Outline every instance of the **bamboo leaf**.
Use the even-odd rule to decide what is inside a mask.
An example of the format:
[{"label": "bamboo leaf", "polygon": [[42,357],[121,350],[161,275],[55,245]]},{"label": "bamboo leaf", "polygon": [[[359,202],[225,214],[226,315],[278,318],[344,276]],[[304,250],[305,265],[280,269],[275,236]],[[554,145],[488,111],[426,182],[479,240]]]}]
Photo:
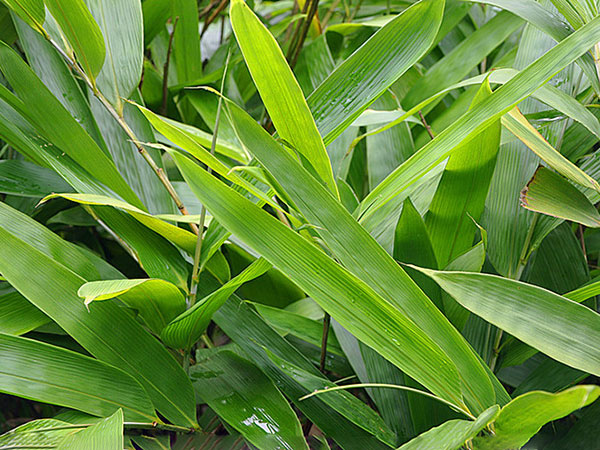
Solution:
[{"label": "bamboo leaf", "polygon": [[106,416],[121,408],[129,421],[137,421],[150,422],[158,420],[151,402],[147,394],[139,383],[126,373],[105,363],[74,352],[29,339],[11,336],[0,333],[0,357],[3,362],[0,372],[0,392],[75,409],[99,416]]},{"label": "bamboo leaf", "polygon": [[[222,225],[257,251],[285,274],[350,331],[440,396],[456,403],[462,403],[458,377],[454,365],[424,333],[389,303],[303,238],[210,175],[181,155],[173,154],[174,158],[188,183],[206,207]],[[430,376],[431,372],[426,369],[434,360],[437,368],[434,380]],[[347,299],[351,299],[352,308],[348,308]],[[304,255],[300,259],[293,255]],[[427,356],[422,352],[427,349]],[[420,351],[413,353],[417,347]],[[415,346],[417,341],[422,343]]]},{"label": "bamboo leaf", "polygon": [[331,73],[307,99],[308,104],[325,144],[328,145],[378,97],[423,56],[433,43],[441,23],[445,2],[441,0],[422,0],[408,8],[376,33]]},{"label": "bamboo leaf", "polygon": [[4,333],[12,335],[21,335],[33,330],[40,326],[50,322],[50,319],[42,312],[21,295],[17,292],[12,292],[7,294],[0,296],[0,333]]},{"label": "bamboo leaf", "polygon": [[600,215],[593,204],[589,201],[585,195],[565,179],[554,172],[544,167],[539,167],[530,181],[521,193],[521,205],[527,209],[560,218],[577,222],[590,227],[600,227]]},{"label": "bamboo leaf", "polygon": [[600,315],[586,307],[539,287],[493,275],[463,272],[446,272],[417,268],[433,279],[460,304],[472,312],[547,355],[565,364],[593,374],[600,374],[600,352],[594,344],[594,336],[600,337]]},{"label": "bamboo leaf", "polygon": [[[124,310],[111,302],[101,302],[91,311],[87,311],[76,291],[86,280],[36,247],[40,238],[49,232],[24,214],[18,213],[0,202],[0,234],[3,244],[0,248],[0,271],[10,284],[32,303],[43,311],[93,355],[101,360],[121,368],[139,381],[146,389],[157,409],[171,421],[189,426],[195,426],[195,406],[192,388],[184,372],[171,355]],[[50,253],[59,257],[66,251],[72,252],[69,245],[56,236],[51,240],[43,241]]]},{"label": "bamboo leaf", "polygon": [[80,431],[82,428],[71,428],[69,423],[54,419],[41,419],[31,421],[12,430],[0,436],[0,448],[6,449],[23,448],[32,448],[31,445],[44,446],[43,448],[54,448],[69,435]]},{"label": "bamboo leaf", "polygon": [[128,98],[139,84],[142,72],[143,54],[143,24],[141,2],[134,0],[85,0],[91,14],[96,21],[104,37],[105,51],[106,57],[96,80],[97,86],[102,93],[118,111],[122,111],[122,98]]},{"label": "bamboo leaf", "polygon": [[302,155],[307,163],[316,173],[329,189],[337,195],[337,186],[334,179],[331,165],[323,142],[300,87],[286,61],[284,56],[275,39],[242,0],[235,0],[231,3],[230,14],[233,30],[247,65],[271,119],[281,138],[289,143],[292,150]]},{"label": "bamboo leaf", "polygon": [[79,63],[88,76],[94,79],[100,72],[104,63],[106,54],[104,40],[101,30],[83,0],[45,0],[45,4],[48,9],[58,24],[63,35],[73,49]]},{"label": "bamboo leaf", "polygon": [[185,298],[179,289],[174,285],[166,281],[158,279],[124,279],[122,280],[110,280],[94,281],[86,283],[79,288],[78,295],[85,299],[84,304],[88,305],[95,301],[107,300],[118,297],[127,305],[137,310],[152,331],[159,334],[172,319],[185,310]]},{"label": "bamboo leaf", "polygon": [[57,191],[64,192],[70,191],[71,187],[61,178],[54,172],[50,170],[25,161],[15,160],[2,160],[0,163],[0,192],[14,195],[32,197],[41,197]]},{"label": "bamboo leaf", "polygon": [[503,450],[509,448],[520,448],[548,422],[561,418],[595,401],[600,395],[600,387],[588,385],[580,385],[555,394],[539,391],[530,392],[519,396],[503,407],[494,423],[494,435],[477,438],[474,443],[476,448],[483,450]]},{"label": "bamboo leaf", "polygon": [[113,415],[78,432],[67,436],[58,446],[56,450],[77,450],[85,448],[91,450],[122,450],[124,445],[123,432],[123,412],[120,408]]},{"label": "bamboo leaf", "polygon": [[201,398],[224,420],[243,435],[245,439],[260,449],[269,450],[275,448],[308,449],[298,419],[286,400],[273,383],[253,364],[229,351],[221,351],[195,365],[190,374],[194,387]]},{"label": "bamboo leaf", "polygon": [[554,75],[584,53],[600,39],[600,17],[592,21],[566,38],[506,83],[478,106],[466,113],[399,167],[372,191],[362,202],[358,212],[363,221],[376,210],[416,181],[449,155],[458,144],[472,138],[475,133],[510,110],[519,102],[530,95]]},{"label": "bamboo leaf", "polygon": [[584,187],[600,191],[600,184],[590,176],[576,166],[550,145],[543,137],[529,122],[517,108],[515,108],[502,117],[502,124],[552,168],[562,175]]},{"label": "bamboo leaf", "polygon": [[212,316],[235,291],[243,284],[265,273],[271,266],[265,259],[259,259],[238,275],[230,280],[218,289],[205,297],[190,308],[172,320],[161,333],[161,339],[168,345],[174,348],[190,348],[198,340],[209,324]]},{"label": "bamboo leaf", "polygon": [[448,421],[439,426],[427,431],[402,446],[397,450],[415,450],[433,448],[440,450],[457,450],[467,441],[473,438],[484,428],[498,416],[500,409],[496,404],[483,412],[473,421],[461,420],[457,419]]},{"label": "bamboo leaf", "polygon": [[44,33],[43,26],[45,19],[45,9],[43,0],[1,0],[24,21],[39,32]]}]

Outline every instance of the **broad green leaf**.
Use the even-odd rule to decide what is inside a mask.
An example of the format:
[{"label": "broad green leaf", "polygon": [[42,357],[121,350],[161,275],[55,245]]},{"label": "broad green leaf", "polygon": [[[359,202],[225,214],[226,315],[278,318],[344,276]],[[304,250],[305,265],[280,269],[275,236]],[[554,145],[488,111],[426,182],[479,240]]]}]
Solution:
[{"label": "broad green leaf", "polygon": [[45,9],[43,0],[1,0],[24,21],[39,32],[44,33],[43,26],[45,19]]},{"label": "broad green leaf", "polygon": [[142,2],[144,41],[145,47],[149,45],[152,41],[164,28],[166,22],[170,16],[170,11],[171,7],[170,2],[166,2],[162,0],[147,0]]},{"label": "broad green leaf", "polygon": [[[469,249],[472,245],[477,228],[474,222],[479,221],[483,212],[491,178],[493,174],[500,141],[501,126],[500,121],[496,120],[483,129],[468,142],[454,149],[448,160],[425,220],[439,267],[444,267],[451,261]],[[488,79],[482,84],[469,109],[475,108],[492,94]]]},{"label": "broad green leaf", "polygon": [[114,164],[79,124],[17,54],[8,45],[2,44],[0,48],[0,69],[14,90],[21,102],[12,97],[7,97],[0,92],[0,97],[7,102],[12,102],[14,107],[22,109],[22,113],[38,131],[91,174],[126,200],[139,207],[142,206],[137,197],[118,172]]},{"label": "broad green leaf", "polygon": [[127,311],[110,302],[100,302],[92,311],[88,311],[77,294],[78,288],[88,280],[57,261],[62,259],[65,251],[71,251],[71,246],[57,237],[46,242],[46,248],[38,249],[38,240],[49,231],[23,214],[19,213],[0,203],[0,238],[4,244],[0,248],[0,272],[15,289],[46,314],[93,355],[99,359],[120,368],[137,379],[148,392],[156,408],[169,420],[187,426],[195,426],[195,408],[193,390],[184,372],[174,359],[158,341],[144,330]]},{"label": "broad green leaf", "polygon": [[42,312],[16,291],[0,296],[0,333],[15,335],[21,335],[33,330],[40,326],[50,322],[50,319]]},{"label": "broad green leaf", "polygon": [[0,436],[0,448],[7,449],[19,449],[36,448],[34,446],[45,446],[41,448],[54,448],[69,435],[79,432],[83,428],[72,428],[70,423],[53,419],[41,419],[31,421],[12,430]]},{"label": "broad green leaf", "polygon": [[538,350],[563,363],[593,374],[600,374],[600,352],[594,344],[596,335],[600,338],[600,315],[586,307],[539,287],[493,275],[463,272],[443,272],[420,268],[421,271],[433,279],[460,304],[472,312]]},{"label": "broad green leaf", "polygon": [[0,369],[0,392],[38,401],[75,409],[99,416],[106,416],[121,408],[129,421],[151,422],[157,420],[154,408],[147,394],[138,382],[121,370],[102,362],[74,352],[29,339],[11,336],[0,333],[0,357],[3,363]]},{"label": "broad green leaf", "polygon": [[194,365],[190,373],[193,385],[200,398],[205,402],[225,421],[243,435],[245,439],[258,448],[266,450],[277,448],[300,449],[308,449],[298,419],[286,400],[273,383],[255,366],[246,360],[229,351],[222,351]]},{"label": "broad green leaf", "polygon": [[196,0],[171,0],[171,23],[174,24],[177,20],[177,25],[174,31],[173,48],[173,55],[177,77],[178,84],[181,84],[193,82],[202,75],[202,66],[200,42],[200,35],[198,16],[198,5]]},{"label": "broad green leaf", "polygon": [[83,0],[45,0],[45,4],[59,26],[62,34],[73,50],[77,60],[87,75],[93,80],[100,72],[104,63],[106,54],[104,40],[101,30]]},{"label": "broad green leaf", "polygon": [[110,280],[94,281],[86,283],[79,288],[78,295],[85,299],[84,304],[88,305],[95,301],[106,300],[118,297],[127,305],[137,310],[151,330],[157,334],[175,317],[185,310],[186,305],[184,296],[176,286],[166,281],[158,279],[125,279],[123,280]]},{"label": "broad green leaf", "polygon": [[448,450],[455,450],[462,447],[466,441],[473,439],[478,433],[497,417],[500,411],[499,406],[495,405],[489,408],[480,414],[475,421],[470,421],[457,419],[448,421],[422,434],[402,446],[397,450],[423,450],[427,449]]},{"label": "broad green leaf", "polygon": [[[436,345],[412,322],[365,284],[341,267],[317,248],[277,220],[220,182],[182,155],[172,154],[189,185],[217,220],[227,229],[263,256],[292,280],[337,320],[360,339],[374,348],[438,395],[458,404],[462,403],[459,381],[455,366]],[[435,377],[431,377],[432,364],[436,364]],[[328,191],[323,192],[333,199]],[[279,152],[291,157],[287,152]],[[418,353],[412,350],[418,348]],[[348,305],[348,298],[352,307]]]},{"label": "broad green leaf", "polygon": [[78,432],[68,436],[58,445],[57,450],[79,450],[84,448],[87,450],[122,450],[124,445],[123,432],[123,412],[120,408],[113,415]]},{"label": "broad green leaf", "polygon": [[464,114],[461,118],[450,126],[398,168],[372,191],[362,202],[358,212],[362,220],[386,203],[416,181],[449,155],[458,144],[465,143],[476,133],[507,112],[522,100],[530,95],[550,78],[569,64],[600,40],[600,18],[597,18],[562,41],[498,89],[478,106]]},{"label": "broad green leaf", "polygon": [[188,349],[197,341],[208,326],[213,315],[234,292],[244,283],[250,281],[266,272],[272,265],[264,259],[259,259],[238,275],[230,280],[218,289],[197,302],[194,306],[190,308],[173,319],[161,333],[161,339],[168,345],[174,348],[181,348]]},{"label": "broad green leaf", "polygon": [[584,187],[600,191],[600,184],[590,176],[576,166],[550,145],[543,137],[529,122],[521,113],[517,107],[502,117],[502,124],[552,168],[566,177]]},{"label": "broad green leaf", "polygon": [[478,438],[474,442],[475,448],[483,450],[504,450],[508,448],[520,448],[547,423],[561,418],[595,401],[600,395],[600,387],[588,385],[580,385],[556,394],[539,391],[535,391],[519,396],[503,407],[494,423],[494,434]]},{"label": "broad green leaf", "polygon": [[568,181],[551,170],[542,166],[538,168],[533,177],[521,193],[521,205],[526,209],[556,217],[577,222],[589,227],[600,227],[600,215],[593,204],[588,200],[586,196]]},{"label": "broad green leaf", "polygon": [[[342,204],[338,202],[303,168],[245,113],[233,104],[228,103],[229,110],[241,141],[282,186],[296,204],[298,208],[335,255],[348,270],[364,282],[391,306],[426,333],[449,357],[452,362],[461,369],[459,373],[464,379],[464,393],[470,406],[483,409],[494,401],[494,394],[482,367],[464,340],[398,264],[393,259],[346,210]],[[390,359],[381,349],[356,335],[361,340],[395,364],[395,359]],[[425,385],[426,383],[406,371],[408,375]],[[338,320],[349,332],[355,332]]]},{"label": "broad green leaf", "polygon": [[141,2],[137,0],[84,0],[102,32],[104,39],[106,57],[96,80],[97,87],[100,91],[118,111],[122,112],[122,103],[121,98],[128,98],[139,83],[142,74],[143,52],[143,26]]},{"label": "broad green leaf", "polygon": [[234,0],[231,5],[230,14],[232,27],[246,63],[268,113],[280,137],[288,143],[292,151],[299,153],[305,159],[307,166],[314,170],[327,187],[337,195],[337,186],[334,179],[331,165],[323,142],[300,87],[287,63],[278,43],[243,0]]},{"label": "broad green leaf", "polygon": [[[371,449],[390,449],[387,445],[374,437],[380,433],[379,429],[372,430],[365,427],[365,422],[358,418],[366,413],[360,410],[349,420],[315,396],[302,401],[297,400],[307,391],[275,365],[263,349],[268,348],[278,356],[320,379],[324,383],[328,382],[310,362],[291,344],[270,327],[247,303],[243,302],[235,294],[214,314],[214,319],[218,326],[243,349],[244,355],[252,360],[279,388],[295,405],[302,412],[325,433],[343,447],[360,446]],[[210,290],[217,287],[215,280],[205,280]],[[346,399],[363,410],[367,405]]]},{"label": "broad green leaf", "polygon": [[422,0],[412,5],[376,33],[331,73],[308,98],[307,102],[324,141],[327,146],[378,97],[423,56],[433,43],[441,23],[445,2],[441,0]]},{"label": "broad green leaf", "polygon": [[42,197],[53,192],[67,192],[71,189],[69,185],[53,171],[22,160],[2,160],[0,163],[0,192],[18,196],[37,197]]},{"label": "broad green leaf", "polygon": [[[197,238],[194,234],[165,221],[121,200],[101,195],[91,194],[82,194],[74,193],[72,194],[53,194],[48,196],[43,199],[44,202],[54,198],[61,197],[71,201],[86,205],[90,205],[109,206],[121,209],[125,211],[142,224],[159,234],[188,252],[193,254],[195,247]],[[196,222],[200,219],[196,216],[181,219],[186,221],[193,220]]]}]

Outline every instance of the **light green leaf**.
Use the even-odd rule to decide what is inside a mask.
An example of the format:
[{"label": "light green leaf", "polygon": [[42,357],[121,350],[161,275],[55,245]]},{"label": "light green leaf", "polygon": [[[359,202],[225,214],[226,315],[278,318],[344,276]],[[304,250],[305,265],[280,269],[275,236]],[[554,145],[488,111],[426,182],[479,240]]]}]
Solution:
[{"label": "light green leaf", "polygon": [[[500,121],[496,120],[483,129],[468,142],[454,149],[447,163],[428,211],[425,221],[438,264],[438,268],[444,267],[451,261],[471,247],[477,227],[474,221],[479,221],[483,212],[491,178],[493,174],[500,142],[501,127]],[[482,84],[469,109],[475,108],[492,94],[488,79]]]},{"label": "light green leaf", "polygon": [[502,124],[552,168],[564,176],[584,187],[600,191],[600,184],[590,176],[576,166],[550,145],[544,138],[529,122],[517,108],[515,108],[502,117]]},{"label": "light green leaf", "polygon": [[393,20],[379,30],[330,74],[308,98],[307,101],[318,128],[327,146],[378,97],[423,56],[433,43],[441,23],[445,2],[441,0],[421,0],[405,10]]},{"label": "light green leaf", "polygon": [[[299,210],[344,266],[352,273],[364,282],[391,306],[427,334],[449,357],[453,364],[461,368],[458,373],[464,378],[464,391],[469,407],[484,409],[495,400],[491,384],[474,354],[460,335],[396,262],[346,210],[342,204],[337,201],[287,152],[283,151],[275,141],[243,111],[232,103],[228,103],[229,110],[241,141],[282,186],[296,204]],[[395,359],[391,359],[378,347],[364,340],[357,335],[359,339],[396,364]],[[355,333],[338,320],[350,333]]]},{"label": "light green leaf", "polygon": [[32,340],[0,333],[0,357],[3,363],[0,369],[0,391],[7,394],[15,395],[33,400],[75,409],[99,416],[106,416],[122,408],[128,420],[148,422],[158,420],[148,395],[137,381],[121,370],[102,362],[69,350]]},{"label": "light green leaf", "polygon": [[192,83],[202,75],[202,67],[198,13],[198,5],[197,0],[171,0],[171,22],[174,23],[177,19],[177,26],[175,30],[173,42],[173,55],[176,71],[178,84]]},{"label": "light green leaf", "polygon": [[325,185],[337,196],[337,186],[333,177],[332,168],[325,147],[302,92],[277,42],[243,0],[234,0],[231,5],[230,14],[232,27],[246,63],[268,113],[281,138],[290,144],[291,150],[303,156],[308,167],[315,171]]},{"label": "light green leaf", "polygon": [[284,397],[272,382],[255,366],[246,360],[229,351],[222,351],[194,365],[190,374],[194,386],[200,398],[205,402],[225,421],[243,435],[246,440],[261,450],[269,450],[277,448],[288,449],[308,449],[298,419]]},{"label": "light green leaf", "polygon": [[120,408],[111,416],[82,430],[77,433],[69,435],[58,445],[57,450],[80,450],[85,448],[87,450],[122,450],[124,445],[123,432],[123,412]]},{"label": "light green leaf", "polygon": [[[53,198],[61,197],[71,201],[86,205],[101,205],[110,206],[124,210],[141,223],[190,253],[194,252],[197,238],[194,234],[167,222],[140,209],[124,201],[106,196],[93,194],[81,194],[77,193],[69,194],[53,194],[44,198],[41,202],[45,202]],[[198,216],[191,218],[198,222]],[[184,222],[190,220],[190,218],[183,218]],[[175,217],[169,217],[170,220]]]},{"label": "light green leaf", "polygon": [[83,0],[45,0],[45,4],[59,26],[62,34],[74,51],[77,61],[89,77],[93,79],[98,75],[102,68],[106,56],[104,40],[101,30]]},{"label": "light green leaf", "polygon": [[588,200],[586,196],[568,181],[551,170],[542,166],[538,168],[534,175],[525,188],[521,191],[521,205],[527,209],[552,216],[577,222],[590,227],[600,227],[600,215],[593,204]]},{"label": "light green leaf", "polygon": [[46,314],[93,355],[99,359],[120,368],[138,380],[147,391],[155,406],[168,420],[187,426],[195,426],[195,407],[193,390],[184,372],[175,360],[159,342],[142,328],[128,312],[111,302],[100,302],[92,311],[88,311],[77,294],[78,288],[88,280],[71,270],[56,259],[62,260],[66,252],[73,252],[71,245],[56,236],[52,239],[45,237],[53,234],[25,215],[17,212],[0,202],[0,238],[4,244],[0,248],[0,272],[15,289]]},{"label": "light green leaf", "polygon": [[141,2],[137,0],[84,0],[102,32],[104,39],[106,57],[96,80],[97,86],[102,93],[118,111],[122,112],[122,103],[121,98],[128,98],[139,83],[142,74],[143,52],[143,24]]},{"label": "light green leaf", "polygon": [[467,441],[473,438],[484,428],[498,416],[500,409],[498,405],[494,405],[489,408],[480,414],[475,421],[470,421],[457,419],[448,421],[439,426],[427,431],[402,446],[397,450],[423,450],[435,448],[437,450],[457,450]]},{"label": "light green leaf", "polygon": [[53,419],[42,419],[31,421],[12,430],[0,436],[0,449],[27,449],[33,446],[45,446],[41,448],[54,448],[69,435],[79,432],[84,427],[78,428],[72,428],[70,423]]},{"label": "light green leaf", "polygon": [[198,340],[209,324],[212,316],[235,291],[243,284],[261,275],[271,268],[271,264],[263,259],[258,259],[241,273],[224,284],[218,289],[205,297],[190,308],[171,321],[161,333],[161,339],[168,345],[174,348],[190,348]]},{"label": "light green leaf", "polygon": [[463,272],[446,272],[417,268],[433,279],[460,304],[474,313],[531,346],[553,358],[572,367],[594,374],[600,374],[600,351],[595,344],[596,338],[600,338],[600,315],[593,310],[559,295],[536,286],[493,275]]},{"label": "light green leaf", "polygon": [[415,182],[436,165],[445,159],[458,144],[472,138],[475,133],[507,112],[522,100],[530,95],[549,79],[585,52],[600,40],[600,18],[597,18],[569,36],[530,65],[497,90],[477,107],[469,111],[416,153],[375,188],[363,201],[357,212],[364,220],[375,211]]},{"label": "light green leaf", "polygon": [[[376,349],[386,357],[440,396],[458,404],[462,403],[459,381],[455,366],[433,341],[389,303],[306,240],[249,201],[233,191],[182,155],[174,154],[174,158],[189,185],[217,220],[227,229],[271,262],[357,337]],[[435,364],[435,377],[431,377],[433,365]],[[329,191],[323,191],[331,198]],[[279,152],[288,156],[288,152]]]},{"label": "light green leaf", "polygon": [[503,407],[494,423],[494,434],[478,438],[474,442],[476,448],[482,450],[504,450],[508,448],[520,448],[547,423],[561,418],[595,401],[600,395],[600,387],[588,385],[580,385],[555,394],[539,391],[530,392],[519,396]]},{"label": "light green leaf", "polygon": [[44,34],[43,26],[45,19],[45,9],[43,0],[1,0],[23,20],[31,26],[31,27]]},{"label": "light green leaf", "polygon": [[84,304],[88,305],[94,301],[106,300],[118,297],[127,305],[137,310],[151,330],[158,334],[172,319],[185,310],[185,298],[179,289],[174,285],[166,281],[158,279],[125,279],[121,280],[108,280],[87,282],[78,289],[78,296],[85,298]]}]

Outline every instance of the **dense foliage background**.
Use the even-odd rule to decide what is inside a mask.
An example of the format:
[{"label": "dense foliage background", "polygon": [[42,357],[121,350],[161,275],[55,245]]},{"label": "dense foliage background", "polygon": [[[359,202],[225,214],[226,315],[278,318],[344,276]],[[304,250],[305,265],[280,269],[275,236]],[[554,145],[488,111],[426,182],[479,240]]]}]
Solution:
[{"label": "dense foliage background", "polygon": [[600,102],[600,20],[597,0],[419,0],[276,0],[1,0],[0,5],[0,430],[0,449],[330,449],[597,449],[600,420],[600,323],[595,296],[600,293],[600,215],[594,205],[600,200]]}]

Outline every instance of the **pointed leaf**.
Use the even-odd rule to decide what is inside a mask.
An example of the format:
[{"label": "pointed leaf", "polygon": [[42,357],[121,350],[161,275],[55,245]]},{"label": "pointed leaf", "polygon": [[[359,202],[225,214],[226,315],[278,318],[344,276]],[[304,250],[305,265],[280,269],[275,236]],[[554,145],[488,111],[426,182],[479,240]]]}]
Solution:
[{"label": "pointed leaf", "polygon": [[68,436],[58,445],[57,450],[79,450],[84,448],[87,450],[122,450],[124,445],[123,432],[123,411],[120,409],[111,416],[74,434]]}]

